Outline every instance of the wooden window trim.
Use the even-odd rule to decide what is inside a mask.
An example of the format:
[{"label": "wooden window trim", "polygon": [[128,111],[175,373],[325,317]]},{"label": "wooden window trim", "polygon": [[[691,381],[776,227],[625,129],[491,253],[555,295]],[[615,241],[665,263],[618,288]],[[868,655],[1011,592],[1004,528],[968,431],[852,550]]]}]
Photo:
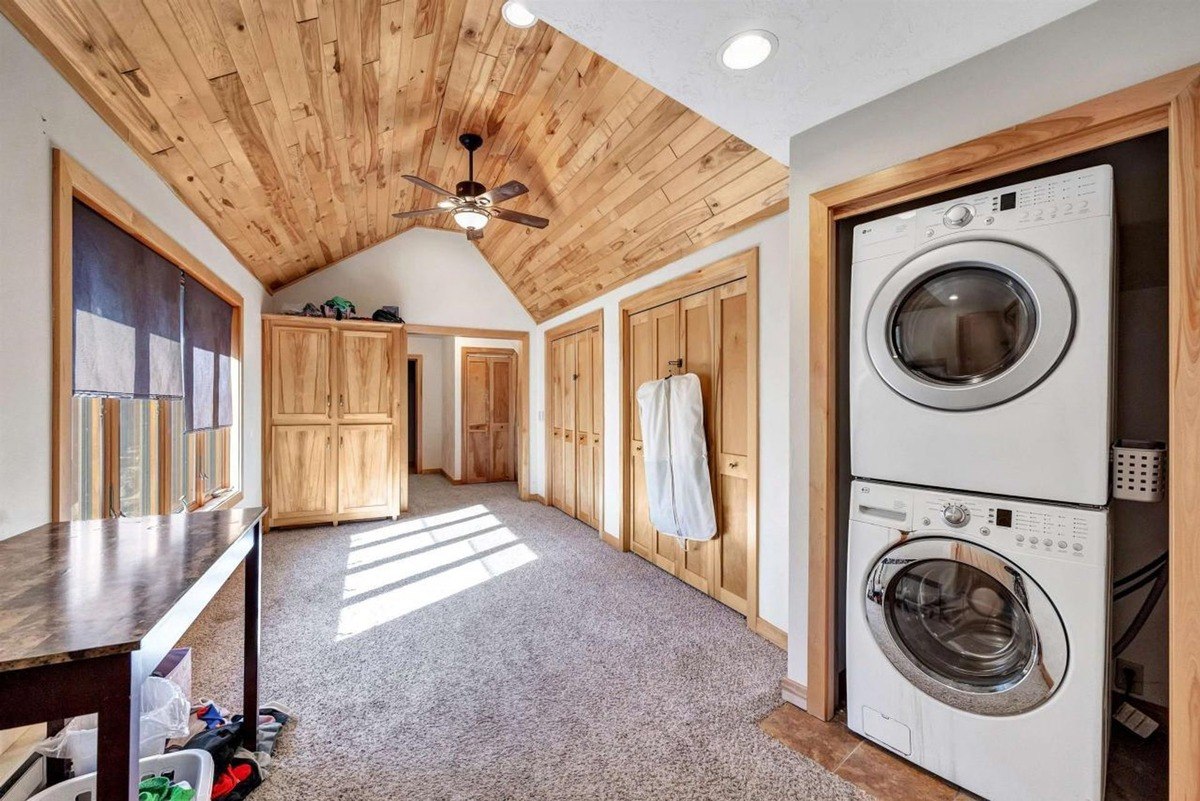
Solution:
[{"label": "wooden window trim", "polygon": [[1194,689],[1200,685],[1200,641],[1193,634],[1200,625],[1200,587],[1194,580],[1200,557],[1200,542],[1190,531],[1200,515],[1200,495],[1195,478],[1200,474],[1200,399],[1200,155],[1200,65],[1194,65],[1039,118],[818,192],[809,197],[809,250],[810,342],[808,651],[807,710],[816,717],[831,719],[836,707],[836,579],[838,386],[835,223],[845,218],[1163,130],[1169,131],[1169,407],[1172,466],[1168,496],[1170,525],[1169,662],[1170,798],[1179,799],[1200,797],[1200,706]]},{"label": "wooden window trim", "polygon": [[[52,344],[51,517],[56,522],[70,519],[72,496],[72,430],[71,399],[73,395],[72,226],[73,200],[79,200],[165,258],[230,305],[233,309],[232,324],[231,358],[239,366],[236,410],[232,429],[235,441],[240,442],[244,418],[243,400],[245,373],[242,360],[244,305],[242,296],[211,270],[63,151],[57,148],[52,151],[53,174],[52,193]],[[231,476],[232,494],[240,495],[243,484],[243,459],[239,458],[237,476]],[[170,465],[169,447],[157,457]]]}]

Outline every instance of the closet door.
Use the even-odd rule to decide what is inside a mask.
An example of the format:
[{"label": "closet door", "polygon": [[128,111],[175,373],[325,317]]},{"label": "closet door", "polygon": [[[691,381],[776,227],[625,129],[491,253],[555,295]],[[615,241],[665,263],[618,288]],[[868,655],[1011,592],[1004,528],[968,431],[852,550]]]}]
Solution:
[{"label": "closet door", "polygon": [[273,423],[316,423],[331,420],[331,363],[333,331],[329,328],[281,325],[271,325],[271,410]]},{"label": "closet door", "polygon": [[341,424],[338,428],[338,519],[387,516],[393,514],[393,493],[395,485],[392,469],[393,428],[391,424]]},{"label": "closet door", "polygon": [[[716,290],[709,290],[680,300],[680,354],[683,360],[682,372],[695,374],[699,378],[704,406],[705,438],[709,448],[715,442],[713,416],[714,383],[716,376],[715,332]],[[716,543],[711,540],[687,542],[679,556],[678,573],[680,578],[703,592],[711,593],[712,561]],[[710,453],[710,475],[714,472]]]},{"label": "closet door", "polygon": [[515,456],[515,442],[513,421],[515,416],[515,366],[513,357],[489,358],[489,432],[491,448],[489,481],[512,481],[516,479]]},{"label": "closet door", "polygon": [[650,521],[648,500],[645,477],[643,446],[639,412],[636,399],[636,393],[639,386],[658,377],[654,354],[653,331],[650,310],[631,315],[628,319],[628,351],[629,363],[625,366],[629,373],[629,396],[623,400],[628,404],[627,411],[631,441],[629,445],[629,488],[630,546],[632,551],[646,559],[653,561],[655,542],[655,532]]},{"label": "closet door", "polygon": [[[649,380],[660,379],[672,374],[681,372],[676,364],[680,358],[680,324],[679,320],[680,302],[673,302],[650,310],[655,372]],[[653,558],[655,564],[673,574],[678,574],[678,564],[680,560],[680,551],[677,538],[655,531]]]},{"label": "closet door", "polygon": [[333,427],[326,425],[289,425],[271,427],[271,487],[270,510],[272,523],[303,522],[308,519],[329,518],[334,512],[335,479],[332,436]]},{"label": "closet door", "polygon": [[558,339],[551,342],[550,416],[551,422],[550,465],[550,503],[560,509],[564,509],[564,455],[565,451],[563,425],[563,404],[565,375],[564,358],[564,339]]},{"label": "closet door", "polygon": [[573,516],[577,515],[577,474],[576,453],[577,429],[577,341],[575,336],[563,338],[563,399],[562,403],[563,417],[563,493],[560,508],[569,515]]},{"label": "closet door", "polygon": [[598,523],[595,500],[596,461],[594,457],[598,440],[594,422],[594,363],[597,361],[590,329],[572,336],[576,343],[577,365],[576,398],[576,477],[577,519],[597,529]]},{"label": "closet door", "polygon": [[591,441],[590,446],[591,496],[594,521],[593,526],[600,530],[603,523],[603,470],[603,392],[604,388],[603,367],[603,342],[600,329],[596,328],[588,331],[586,335],[591,344],[592,363],[591,368]]},{"label": "closet door", "polygon": [[395,401],[394,392],[395,376],[393,372],[394,341],[391,332],[343,330],[338,332],[337,340],[339,388],[338,393],[338,417],[342,420],[358,422],[390,422],[393,418]]},{"label": "closet door", "polygon": [[748,342],[748,314],[747,281],[742,279],[716,289],[720,361],[715,414],[717,449],[710,457],[718,473],[715,489],[719,538],[716,543],[714,573],[714,597],[743,614],[748,612],[752,578],[749,549],[750,504],[754,502],[750,488],[752,477],[750,471],[753,443],[751,413],[751,377]]},{"label": "closet door", "polygon": [[462,477],[463,483],[476,483],[489,481],[492,473],[489,390],[491,369],[488,359],[484,356],[465,354],[462,407],[463,429],[464,472]]}]

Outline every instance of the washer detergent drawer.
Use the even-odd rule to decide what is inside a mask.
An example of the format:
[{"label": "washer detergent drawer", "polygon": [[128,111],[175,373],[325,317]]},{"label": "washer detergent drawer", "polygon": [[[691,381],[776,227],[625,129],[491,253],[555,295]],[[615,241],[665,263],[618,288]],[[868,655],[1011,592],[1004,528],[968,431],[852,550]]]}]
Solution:
[{"label": "washer detergent drawer", "polygon": [[884,715],[871,707],[863,706],[862,711],[863,733],[869,738],[902,755],[909,756],[912,751],[911,732],[908,726]]}]

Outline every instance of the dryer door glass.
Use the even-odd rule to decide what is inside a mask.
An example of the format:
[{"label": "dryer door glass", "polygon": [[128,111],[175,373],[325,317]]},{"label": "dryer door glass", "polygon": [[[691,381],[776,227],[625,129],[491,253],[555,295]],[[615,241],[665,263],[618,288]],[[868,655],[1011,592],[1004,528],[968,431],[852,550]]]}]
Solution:
[{"label": "dryer door glass", "polygon": [[971,266],[936,274],[917,284],[898,304],[892,320],[892,340],[897,360],[910,371],[932,382],[954,385],[979,383],[1006,371],[1027,352],[1033,339],[1037,323],[1036,308],[1027,288],[1013,277],[992,268]]},{"label": "dryer door glass", "polygon": [[1042,588],[1018,567],[997,553],[964,540],[939,536],[923,536],[899,543],[876,561],[864,588],[867,625],[882,653],[909,682],[928,695],[958,709],[993,716],[1020,714],[1047,701],[1061,685],[1068,661],[1068,636],[1056,609]]},{"label": "dryer door glass", "polygon": [[1070,291],[1060,272],[1042,255],[1008,242],[985,240],[961,240],[927,250],[897,268],[883,283],[870,304],[865,321],[864,339],[871,362],[880,376],[895,392],[917,403],[937,409],[963,411],[1004,404],[1032,389],[1054,370],[1068,348],[1075,325],[1075,309]]}]

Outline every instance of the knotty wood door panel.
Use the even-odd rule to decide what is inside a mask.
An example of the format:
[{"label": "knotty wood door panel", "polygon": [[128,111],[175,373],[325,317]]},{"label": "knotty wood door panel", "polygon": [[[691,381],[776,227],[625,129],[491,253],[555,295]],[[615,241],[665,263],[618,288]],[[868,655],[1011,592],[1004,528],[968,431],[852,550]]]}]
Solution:
[{"label": "knotty wood door panel", "polygon": [[602,339],[600,326],[580,328],[571,328],[569,332],[548,341],[548,347],[550,434],[548,474],[550,503],[564,512],[599,530],[601,526],[602,470],[601,438],[603,409]]},{"label": "knotty wood door panel", "polygon": [[272,361],[272,418],[274,423],[291,423],[324,422],[331,419],[332,330],[323,328],[277,325],[272,327],[271,357]]},{"label": "knotty wood door panel", "polygon": [[577,410],[578,350],[576,337],[569,337],[563,343],[563,399],[562,403],[563,419],[563,492],[561,509],[573,517],[577,512]]},{"label": "knotty wood door panel", "polygon": [[512,352],[494,353],[463,350],[462,389],[463,483],[515,480],[515,464],[516,354]]},{"label": "knotty wood door panel", "polygon": [[751,499],[748,468],[753,445],[750,435],[750,368],[747,281],[743,279],[714,290],[720,359],[719,379],[714,399],[715,407],[716,451],[710,454],[710,463],[715,462],[719,537],[715,547],[714,596],[744,614],[748,609],[750,586],[748,524]]},{"label": "knotty wood door panel", "polygon": [[395,399],[393,395],[395,380],[393,373],[393,337],[389,332],[344,330],[337,333],[339,371],[338,414],[340,420],[359,422],[389,422],[394,418]]},{"label": "knotty wood door panel", "polygon": [[489,359],[489,425],[491,451],[489,481],[515,481],[515,440],[512,422],[515,416],[515,366],[511,357]]},{"label": "knotty wood door panel", "polygon": [[[679,300],[680,316],[680,356],[683,362],[679,372],[695,374],[699,379],[704,406],[704,418],[707,444],[714,442],[713,406],[714,384],[717,379],[714,336],[716,307],[715,290],[708,290]],[[715,541],[684,543],[678,558],[677,576],[706,594],[712,590],[712,570]],[[712,465],[710,457],[710,475]]]},{"label": "knotty wood door panel", "polygon": [[[680,303],[674,302],[655,308],[650,311],[653,360],[655,373],[649,380],[661,379],[669,375],[681,372],[674,363],[680,359]],[[680,551],[677,538],[656,531],[653,558],[655,564],[673,574],[678,575],[680,558]]]},{"label": "knotty wood door panel", "polygon": [[630,372],[629,395],[623,402],[627,404],[630,425],[631,441],[629,445],[629,455],[631,466],[629,493],[630,546],[633,552],[653,562],[656,543],[656,533],[650,521],[647,490],[645,480],[644,453],[639,411],[636,396],[637,388],[647,381],[656,380],[658,372],[655,361],[653,328],[651,312],[647,311],[628,317],[628,335],[630,362],[626,367]]},{"label": "knotty wood door panel", "polygon": [[289,425],[273,427],[271,431],[271,515],[274,522],[300,522],[308,519],[330,517],[334,512],[334,495],[335,481],[333,455],[332,427],[324,425]]},{"label": "knotty wood door panel", "polygon": [[338,426],[338,510],[339,520],[354,517],[376,517],[391,514],[394,498],[395,483],[393,479],[393,428],[391,424],[343,424]]},{"label": "knotty wood door panel", "polygon": [[491,440],[489,426],[489,366],[486,359],[467,355],[465,360],[462,407],[464,434],[463,445],[465,462],[462,480],[466,483],[488,482],[491,472]]},{"label": "knotty wood door panel", "polygon": [[565,372],[564,359],[565,340],[560,339],[552,341],[551,350],[551,390],[550,403],[551,425],[550,476],[550,503],[560,509],[564,509],[565,499],[564,474],[564,460],[568,453],[564,439],[563,422],[563,404]]}]

